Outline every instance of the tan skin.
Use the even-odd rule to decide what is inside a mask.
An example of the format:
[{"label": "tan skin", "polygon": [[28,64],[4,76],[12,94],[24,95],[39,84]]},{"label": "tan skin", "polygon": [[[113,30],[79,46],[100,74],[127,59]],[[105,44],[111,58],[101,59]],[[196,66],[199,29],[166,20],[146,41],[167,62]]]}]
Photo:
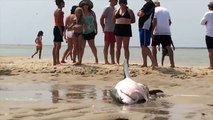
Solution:
[{"label": "tan skin", "polygon": [[[82,59],[82,51],[83,53],[82,42],[84,41],[83,39],[83,35],[79,35],[77,38],[74,34],[73,38],[74,42],[74,60],[77,55],[78,57],[78,62],[74,65],[81,65]],[[83,19],[83,10],[81,8],[77,8],[75,12],[75,21],[78,21]],[[84,24],[75,24],[73,25],[72,26],[72,30],[73,28],[74,32],[78,33],[82,33],[83,31]]]},{"label": "tan skin", "polygon": [[[124,51],[124,55],[128,62],[129,65],[129,43],[130,37],[116,36],[115,35],[116,43],[116,61],[118,65],[120,62],[120,58],[122,43],[123,45]],[[116,9],[113,15],[113,20],[115,23],[116,24],[128,24],[135,23],[135,16],[132,10],[130,9],[128,9],[130,14],[131,19],[130,17],[130,19],[118,18],[120,19],[115,19],[115,16],[117,12],[117,11]],[[120,4],[120,13],[118,14],[122,14],[121,15],[125,13],[127,9],[125,8],[127,7],[126,4],[122,4],[124,3]]]},{"label": "tan skin", "polygon": [[[107,40],[105,40],[104,43],[104,51],[103,49],[104,56],[105,64],[110,64],[108,60],[108,50],[110,46],[110,52],[111,60],[111,64],[115,64],[114,56],[114,52],[115,42],[110,42]],[[100,23],[102,27],[103,32],[104,32],[105,24],[105,22],[106,16],[101,16],[100,21]],[[109,0],[111,6],[115,6],[117,4],[117,0]]]},{"label": "tan skin", "polygon": [[[60,64],[59,55],[61,46],[61,42],[54,42],[54,45],[52,53],[53,55],[53,64],[54,66]],[[54,16],[58,16],[58,21],[60,21],[63,16],[64,12],[63,13],[62,8],[63,8],[65,4],[66,3],[62,2],[55,11],[54,14]],[[63,36],[63,34],[64,34],[61,26],[65,26],[59,22],[55,24],[57,25],[56,26],[59,28],[61,36]]]},{"label": "tan skin", "polygon": [[[63,63],[67,63],[65,61],[66,57],[70,56],[71,58],[71,60],[72,58],[74,63],[75,61],[75,59],[73,59],[73,55],[71,55],[75,53],[72,53],[74,43],[73,42],[72,38],[65,37],[67,36],[65,35],[64,34],[65,38],[65,39],[68,44],[68,46],[64,53],[64,54],[61,61]],[[65,27],[66,31],[72,31],[72,28],[70,26],[72,25],[75,18],[75,15],[74,14],[70,14],[69,17],[68,15],[65,21]]]}]

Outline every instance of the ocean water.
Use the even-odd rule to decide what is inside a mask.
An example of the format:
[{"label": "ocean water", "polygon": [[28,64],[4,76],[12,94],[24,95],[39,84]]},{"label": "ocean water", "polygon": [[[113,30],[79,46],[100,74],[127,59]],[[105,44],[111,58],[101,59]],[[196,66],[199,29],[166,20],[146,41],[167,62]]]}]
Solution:
[{"label": "ocean water", "polygon": [[[207,67],[209,64],[208,56],[208,52],[206,48],[176,48],[176,50],[174,52],[174,57],[176,66],[191,66]],[[33,45],[0,45],[0,56],[9,56],[22,57],[26,57],[30,58],[33,53],[35,52],[35,46]],[[134,63],[138,64],[142,64],[141,48],[139,47],[130,47],[130,64],[134,64]],[[44,45],[43,48],[42,55],[42,59],[51,59],[52,57],[52,45]],[[87,46],[84,53],[83,62],[89,62],[94,63],[94,58],[90,48]],[[104,63],[103,56],[103,48],[102,46],[98,46],[97,48],[99,61],[100,63]],[[63,45],[60,51],[60,57],[62,57],[63,53],[67,47],[66,45]],[[169,66],[169,62],[168,57],[165,57],[165,61],[164,62],[165,66]],[[158,52],[158,63],[160,63],[161,56],[161,52]],[[122,63],[122,61],[124,58],[123,49],[121,53],[121,58],[120,63]],[[37,55],[33,58],[38,59],[38,55]],[[150,61],[149,58],[148,61]]]}]

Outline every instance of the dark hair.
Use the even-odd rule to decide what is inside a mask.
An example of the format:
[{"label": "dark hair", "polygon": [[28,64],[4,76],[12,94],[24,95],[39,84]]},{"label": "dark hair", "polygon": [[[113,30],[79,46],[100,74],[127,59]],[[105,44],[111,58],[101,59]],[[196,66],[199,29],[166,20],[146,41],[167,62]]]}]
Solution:
[{"label": "dark hair", "polygon": [[119,0],[119,4],[123,4],[121,3],[127,4],[127,0]]},{"label": "dark hair", "polygon": [[75,5],[73,6],[72,7],[70,11],[71,11],[71,14],[74,14],[75,13],[75,9],[79,6]]},{"label": "dark hair", "polygon": [[64,0],[55,0],[57,6],[58,6],[63,2],[64,4]]},{"label": "dark hair", "polygon": [[37,35],[38,36],[43,36],[43,31],[39,31]]}]

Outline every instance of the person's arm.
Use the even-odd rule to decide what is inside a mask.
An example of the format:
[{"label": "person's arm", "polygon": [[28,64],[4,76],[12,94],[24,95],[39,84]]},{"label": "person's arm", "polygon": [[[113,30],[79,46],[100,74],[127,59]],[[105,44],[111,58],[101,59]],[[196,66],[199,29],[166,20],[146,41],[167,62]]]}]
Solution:
[{"label": "person's arm", "polygon": [[[62,16],[63,16],[63,14],[62,10],[58,10],[56,14],[58,17],[58,21],[60,21]],[[60,24],[57,24],[57,26],[59,29],[61,36],[63,36],[63,32],[62,27]]]},{"label": "person's arm", "polygon": [[100,23],[102,28],[102,32],[103,30],[104,32],[105,24],[106,13],[107,15],[106,11],[108,10],[105,9],[102,14],[100,19]]},{"label": "person's arm", "polygon": [[142,17],[146,14],[141,10],[139,10],[139,12],[137,14],[138,17]]},{"label": "person's arm", "polygon": [[116,16],[117,10],[114,10],[112,17],[112,20],[114,24],[116,21],[115,14]]},{"label": "person's arm", "polygon": [[94,11],[92,11],[92,14],[94,18],[95,30],[97,31],[95,31],[97,35],[98,31],[98,27],[97,24],[96,15]]},{"label": "person's arm", "polygon": [[206,25],[208,21],[207,20],[206,13],[201,20],[200,23],[202,25]]},{"label": "person's arm", "polygon": [[135,16],[134,12],[130,9],[128,9],[130,14],[131,22],[131,23],[135,23]]}]

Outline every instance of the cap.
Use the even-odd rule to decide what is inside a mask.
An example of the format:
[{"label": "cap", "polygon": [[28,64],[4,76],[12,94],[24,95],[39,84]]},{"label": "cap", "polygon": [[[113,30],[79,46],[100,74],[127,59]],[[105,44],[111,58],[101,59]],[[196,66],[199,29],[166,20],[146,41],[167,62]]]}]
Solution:
[{"label": "cap", "polygon": [[153,1],[155,5],[156,6],[160,6],[160,1],[158,0],[154,0],[156,1]]},{"label": "cap", "polygon": [[213,1],[212,1],[210,2],[209,2],[208,6],[213,8]]},{"label": "cap", "polygon": [[80,7],[83,7],[83,5],[88,5],[90,8],[91,10],[93,8],[93,4],[91,0],[82,0],[79,4]]}]

